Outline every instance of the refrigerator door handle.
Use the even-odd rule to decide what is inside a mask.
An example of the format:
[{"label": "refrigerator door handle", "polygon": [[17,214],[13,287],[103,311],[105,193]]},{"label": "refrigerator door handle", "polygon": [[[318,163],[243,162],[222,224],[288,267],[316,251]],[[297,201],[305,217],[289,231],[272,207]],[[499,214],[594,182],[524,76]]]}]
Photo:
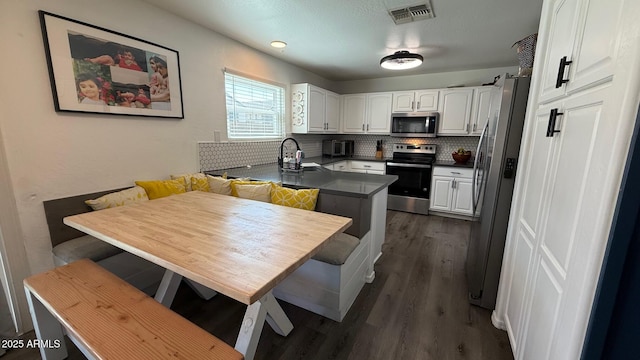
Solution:
[{"label": "refrigerator door handle", "polygon": [[476,194],[477,189],[476,188],[476,183],[479,161],[479,156],[480,148],[487,133],[489,124],[488,120],[484,127],[477,145],[476,154],[474,161],[472,180],[472,193],[473,213],[475,216],[476,209],[479,202],[479,198]]}]

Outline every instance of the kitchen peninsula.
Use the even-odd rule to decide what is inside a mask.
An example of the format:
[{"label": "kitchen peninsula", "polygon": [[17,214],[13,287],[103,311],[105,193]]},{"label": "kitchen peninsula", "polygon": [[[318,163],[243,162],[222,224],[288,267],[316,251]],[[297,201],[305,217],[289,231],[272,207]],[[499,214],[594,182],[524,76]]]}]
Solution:
[{"label": "kitchen peninsula", "polygon": [[[282,182],[283,186],[294,188],[320,188],[315,211],[348,217],[353,220],[353,224],[343,232],[358,238],[365,248],[362,254],[366,259],[361,269],[349,271],[354,277],[363,274],[366,282],[371,283],[375,277],[374,265],[382,253],[382,245],[385,239],[385,232],[388,186],[397,180],[397,176],[345,172],[329,170],[321,166],[306,168],[299,173],[283,172],[278,169],[278,165],[274,163],[247,167],[205,171],[208,175],[218,176],[226,173],[229,178],[248,178],[255,180]],[[339,306],[320,304],[333,294],[320,294],[314,299],[309,299],[306,293],[304,299],[286,292],[294,288],[296,274],[306,271],[304,265],[286,280],[279,286],[283,291],[274,290],[274,295],[279,298],[338,321],[341,321],[360,289],[355,288],[346,292],[355,292],[347,297],[347,304],[343,298],[334,300],[340,302]],[[315,163],[323,166],[339,160],[319,157],[305,159],[305,163]],[[312,264],[313,260],[309,260],[308,267],[325,265]],[[340,281],[349,281],[352,279],[336,279]],[[341,310],[336,312],[337,307]],[[303,274],[298,274],[303,278]]]}]

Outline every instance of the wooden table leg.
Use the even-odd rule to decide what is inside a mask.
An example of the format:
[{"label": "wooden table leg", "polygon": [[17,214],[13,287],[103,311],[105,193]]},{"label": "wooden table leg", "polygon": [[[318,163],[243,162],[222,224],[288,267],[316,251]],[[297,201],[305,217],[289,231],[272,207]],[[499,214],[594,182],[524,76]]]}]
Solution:
[{"label": "wooden table leg", "polygon": [[31,315],[35,332],[38,339],[46,342],[50,342],[55,345],[51,347],[43,346],[39,348],[41,356],[43,360],[50,360],[65,359],[68,355],[64,338],[63,330],[61,325],[58,321],[34,295],[27,289],[25,289],[27,300]]},{"label": "wooden table leg", "polygon": [[294,327],[284,312],[271,292],[269,292],[259,300],[248,306],[242,323],[238,337],[236,342],[235,349],[244,354],[246,360],[252,360],[254,356],[265,320],[269,322],[270,326],[279,334],[285,336],[289,334]]},{"label": "wooden table leg", "polygon": [[166,269],[164,274],[155,296],[154,299],[168,308],[170,308],[171,305],[181,281],[183,277],[175,272]]}]

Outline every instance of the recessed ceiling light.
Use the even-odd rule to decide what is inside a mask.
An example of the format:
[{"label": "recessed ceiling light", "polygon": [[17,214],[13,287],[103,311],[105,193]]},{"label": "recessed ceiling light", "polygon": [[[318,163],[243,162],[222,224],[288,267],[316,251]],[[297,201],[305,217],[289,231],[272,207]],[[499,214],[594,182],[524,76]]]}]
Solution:
[{"label": "recessed ceiling light", "polygon": [[271,42],[270,45],[275,48],[283,48],[287,46],[287,43],[282,41],[276,40]]}]

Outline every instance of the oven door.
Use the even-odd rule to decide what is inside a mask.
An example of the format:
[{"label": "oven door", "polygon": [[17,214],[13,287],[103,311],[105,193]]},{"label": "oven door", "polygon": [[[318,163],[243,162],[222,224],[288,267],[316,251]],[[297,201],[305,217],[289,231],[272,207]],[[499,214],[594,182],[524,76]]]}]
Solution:
[{"label": "oven door", "polygon": [[429,198],[431,181],[432,166],[428,164],[405,163],[389,161],[386,164],[386,173],[392,175],[398,175],[398,180],[389,186],[389,194],[393,195],[413,197],[427,199]]}]

